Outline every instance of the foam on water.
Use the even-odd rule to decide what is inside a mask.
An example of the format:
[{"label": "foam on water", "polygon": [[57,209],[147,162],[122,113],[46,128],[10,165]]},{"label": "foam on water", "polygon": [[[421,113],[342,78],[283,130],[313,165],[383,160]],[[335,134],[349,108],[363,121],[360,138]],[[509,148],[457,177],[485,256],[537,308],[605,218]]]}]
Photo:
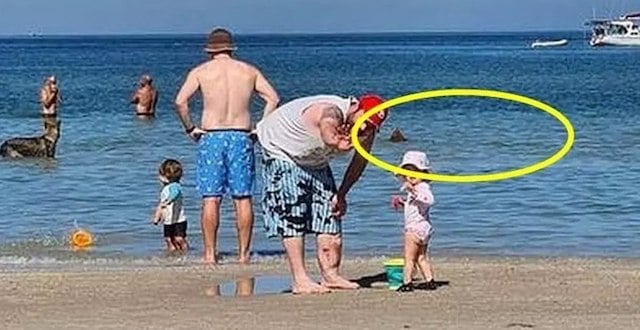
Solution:
[{"label": "foam on water", "polygon": [[[142,257],[124,256],[112,256],[101,254],[85,254],[81,255],[68,253],[69,254],[60,254],[53,256],[48,256],[41,254],[34,256],[0,256],[0,270],[9,272],[14,271],[81,270],[87,271],[96,270],[110,270],[125,269],[145,267],[185,267],[202,265],[202,257],[194,254],[190,254],[182,256],[171,256],[163,255]],[[284,256],[254,254],[251,261],[258,264],[267,263],[280,263],[284,260]],[[222,265],[235,263],[235,256],[221,256],[220,263]]]}]

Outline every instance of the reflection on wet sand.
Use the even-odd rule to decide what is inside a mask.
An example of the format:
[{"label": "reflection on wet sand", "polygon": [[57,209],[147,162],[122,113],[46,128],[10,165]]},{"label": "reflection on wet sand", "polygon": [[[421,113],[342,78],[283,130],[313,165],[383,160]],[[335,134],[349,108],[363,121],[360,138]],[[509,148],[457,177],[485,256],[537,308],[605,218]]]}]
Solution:
[{"label": "reflection on wet sand", "polygon": [[232,285],[236,289],[232,290],[233,294],[228,294],[227,290],[223,291],[221,287],[225,286],[229,286],[230,283],[220,284],[216,284],[212,287],[207,289],[205,293],[208,296],[231,296],[240,297],[253,296],[255,289],[255,278],[251,277],[244,278],[238,278]]},{"label": "reflection on wet sand", "polygon": [[[290,283],[291,279],[285,276],[258,276],[254,277],[248,276],[237,278],[231,281],[216,283],[209,287],[205,288],[205,295],[212,297],[247,297],[255,295],[260,295],[283,294],[291,293]],[[387,282],[386,273],[381,273],[352,280],[359,284],[361,288],[376,289],[383,289],[387,290]],[[449,286],[449,281],[436,281],[436,287]],[[426,290],[425,283],[417,283],[415,290]]]},{"label": "reflection on wet sand", "polygon": [[223,283],[217,283],[205,290],[206,296],[216,297],[220,296],[225,297],[246,297],[255,295],[274,294],[278,294],[290,292],[290,279],[286,277],[268,276],[260,276],[258,277],[245,277],[237,278],[236,280]]}]

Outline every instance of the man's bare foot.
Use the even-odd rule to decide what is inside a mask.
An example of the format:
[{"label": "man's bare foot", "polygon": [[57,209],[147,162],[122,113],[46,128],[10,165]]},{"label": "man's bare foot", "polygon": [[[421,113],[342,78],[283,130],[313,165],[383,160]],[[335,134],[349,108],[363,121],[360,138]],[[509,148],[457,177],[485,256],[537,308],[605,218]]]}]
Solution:
[{"label": "man's bare foot", "polygon": [[330,289],[351,290],[355,290],[360,288],[360,287],[357,283],[349,281],[339,276],[336,276],[329,279],[323,279],[322,283],[322,287],[323,286]]},{"label": "man's bare foot", "polygon": [[205,254],[204,258],[203,262],[204,260],[205,265],[212,266],[218,265],[217,264],[218,260],[215,258],[214,254]]},{"label": "man's bare foot", "polygon": [[207,271],[215,271],[219,269],[219,265],[216,263],[204,263],[203,266],[204,270]]},{"label": "man's bare foot", "polygon": [[332,291],[326,287],[325,287],[310,280],[308,282],[300,283],[293,283],[292,288],[292,293],[296,295],[322,294],[330,293]]},{"label": "man's bare foot", "polygon": [[242,265],[246,265],[250,264],[250,257],[248,256],[238,257],[238,263]]}]

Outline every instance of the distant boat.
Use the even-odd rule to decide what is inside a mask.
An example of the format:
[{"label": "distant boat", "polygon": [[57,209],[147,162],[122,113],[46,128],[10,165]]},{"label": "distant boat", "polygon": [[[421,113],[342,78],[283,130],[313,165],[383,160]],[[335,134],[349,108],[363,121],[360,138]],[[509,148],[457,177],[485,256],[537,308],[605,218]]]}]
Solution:
[{"label": "distant boat", "polygon": [[586,24],[592,26],[592,35],[590,45],[594,47],[601,46],[640,46],[640,30],[639,26],[640,20],[640,13],[631,13],[622,16],[617,19],[595,19],[588,22]]},{"label": "distant boat", "polygon": [[556,47],[559,47],[564,46],[568,44],[568,40],[564,39],[560,39],[562,40],[549,40],[545,41],[541,40],[537,40],[531,44],[531,47],[534,48]]}]

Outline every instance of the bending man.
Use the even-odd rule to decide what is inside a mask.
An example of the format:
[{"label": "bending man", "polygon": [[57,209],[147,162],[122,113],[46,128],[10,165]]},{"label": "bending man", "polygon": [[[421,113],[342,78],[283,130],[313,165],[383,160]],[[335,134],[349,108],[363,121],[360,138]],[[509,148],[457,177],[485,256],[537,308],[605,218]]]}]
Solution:
[{"label": "bending man", "polygon": [[[323,293],[333,289],[354,289],[359,286],[343,278],[339,273],[342,244],[342,233],[341,218],[346,212],[346,194],[360,177],[367,163],[359,154],[355,154],[346,172],[342,185],[337,188],[329,164],[335,155],[352,150],[349,131],[357,118],[383,101],[379,96],[367,95],[357,99],[326,95],[319,95],[295,100],[280,107],[257,125],[257,136],[263,148],[264,159],[263,176],[263,206],[265,226],[268,236],[281,238],[289,263],[293,281],[293,293]],[[315,284],[309,277],[304,264],[304,236],[309,233],[317,236],[317,257],[322,277],[322,285]],[[368,120],[360,132],[360,141],[365,150],[370,150],[377,130],[386,116],[386,112],[381,112]]]}]

